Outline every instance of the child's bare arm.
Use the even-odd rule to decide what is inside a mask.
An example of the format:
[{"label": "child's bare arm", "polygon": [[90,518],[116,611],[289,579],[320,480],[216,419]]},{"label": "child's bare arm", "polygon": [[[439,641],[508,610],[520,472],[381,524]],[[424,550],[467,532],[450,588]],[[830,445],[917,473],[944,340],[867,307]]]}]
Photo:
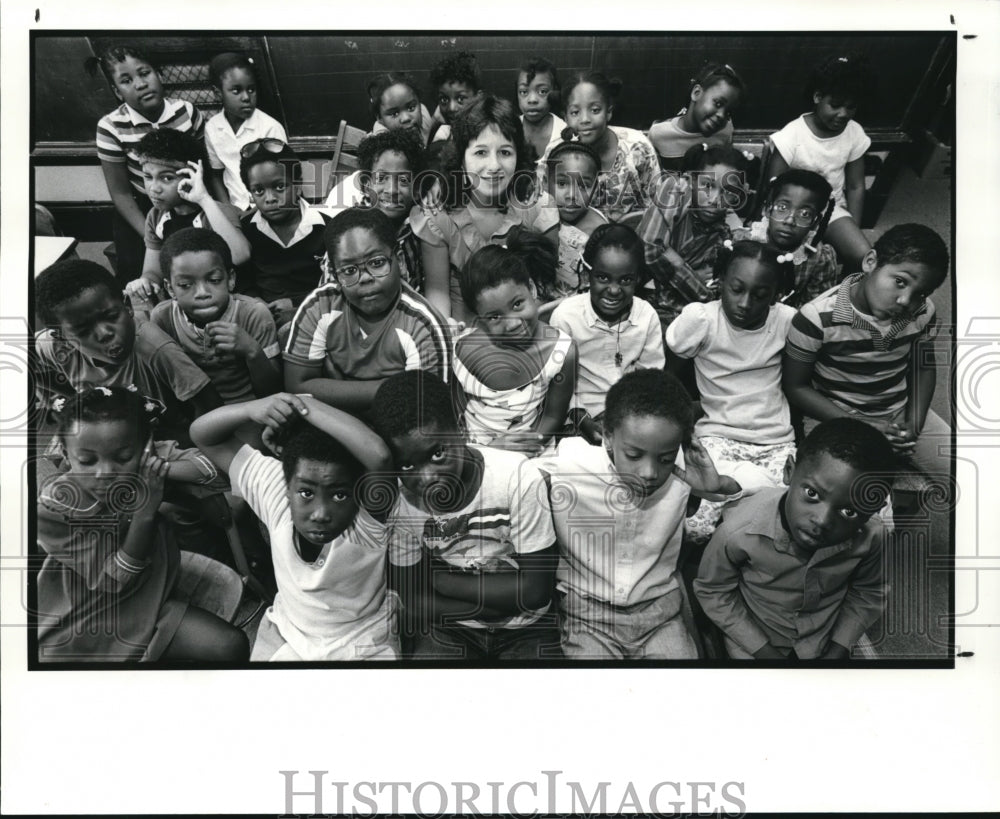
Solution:
[{"label": "child's bare arm", "polygon": [[553,378],[548,387],[543,410],[535,429],[542,437],[540,442],[545,445],[552,436],[560,431],[566,423],[569,409],[575,390],[577,366],[577,356],[576,343],[571,340],[560,372]]},{"label": "child's bare arm", "polygon": [[937,378],[937,372],[934,354],[934,339],[925,338],[917,341],[912,348],[911,375],[907,411],[909,430],[916,439],[923,429],[935,390]]},{"label": "child's bare arm", "polygon": [[289,392],[300,393],[308,393],[327,404],[352,413],[364,412],[370,407],[382,380],[352,381],[334,379],[323,377],[321,365],[309,366],[294,363],[286,360],[284,367],[284,379],[285,387]]},{"label": "child's bare arm", "polygon": [[181,169],[180,173],[188,178],[178,184],[178,192],[182,198],[199,206],[204,213],[213,231],[225,240],[231,251],[233,265],[238,266],[248,261],[250,257],[250,245],[240,228],[229,221],[216,200],[211,197],[205,184],[202,162],[189,163],[189,168]]},{"label": "child's bare arm", "polygon": [[814,365],[793,358],[786,353],[782,360],[782,387],[790,404],[801,410],[805,415],[822,420],[850,415],[828,399],[822,396],[812,385],[812,376]]},{"label": "child's bare arm", "polygon": [[776,147],[771,152],[766,175],[766,179],[772,179],[790,169],[788,163]]},{"label": "child's bare arm", "polygon": [[847,208],[856,223],[860,226],[862,217],[865,192],[864,163],[864,156],[845,164],[845,181],[844,190]]},{"label": "child's bare arm", "polygon": [[157,510],[163,498],[164,484],[170,469],[170,464],[156,455],[150,439],[145,448],[139,466],[138,478],[146,490],[145,501],[135,512],[120,551],[138,564],[144,564],[155,545],[154,529]]},{"label": "child's bare arm", "polygon": [[[119,163],[102,161],[101,166],[110,196],[116,210],[137,233],[142,237],[145,227],[145,217],[135,200],[132,186],[130,182],[126,163]],[[139,271],[125,271],[130,275],[134,275]]]},{"label": "child's bare arm", "polygon": [[233,459],[245,444],[236,437],[237,430],[248,421],[262,424],[273,430],[279,428],[296,414],[306,415],[307,409],[301,398],[286,392],[244,403],[221,406],[197,418],[190,427],[190,436],[197,447],[220,469],[228,473]]},{"label": "child's bare arm", "polygon": [[446,318],[451,316],[450,276],[450,256],[447,246],[430,245],[426,242],[421,242],[421,252],[425,275],[425,295],[429,302]]},{"label": "child's bare arm", "polygon": [[436,561],[432,575],[432,587],[438,595],[464,602],[466,612],[470,603],[480,605],[503,616],[507,616],[541,608],[550,600],[558,558],[557,545],[553,545],[540,551],[512,556],[517,564],[517,569],[485,573],[473,573],[452,569],[441,561]]}]

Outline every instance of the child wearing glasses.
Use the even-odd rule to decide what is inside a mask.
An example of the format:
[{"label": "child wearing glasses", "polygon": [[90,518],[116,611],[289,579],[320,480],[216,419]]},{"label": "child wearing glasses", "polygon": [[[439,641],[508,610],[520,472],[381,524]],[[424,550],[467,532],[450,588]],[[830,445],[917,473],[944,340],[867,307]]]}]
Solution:
[{"label": "child wearing glasses", "polygon": [[301,303],[292,321],[284,354],[286,390],[295,393],[308,393],[332,406],[357,414],[366,413],[380,384],[391,375],[411,369],[428,369],[447,382],[451,368],[451,337],[445,320],[424,298],[402,282],[395,254],[396,228],[385,214],[377,209],[351,208],[335,216],[325,228],[324,239],[334,278],[332,282],[320,286]]},{"label": "child wearing glasses", "polygon": [[293,150],[281,140],[266,138],[248,143],[241,148],[240,174],[256,208],[241,218],[241,226],[251,248],[251,262],[241,269],[237,284],[241,292],[257,296],[267,303],[279,332],[288,325],[298,306],[320,283],[325,248],[323,234],[327,220],[321,210],[313,207],[302,197],[300,188],[301,164]]},{"label": "child wearing glasses", "polygon": [[790,254],[795,270],[794,289],[781,299],[784,304],[797,308],[839,283],[841,276],[836,252],[832,246],[820,240],[833,206],[831,186],[821,175],[812,171],[792,169],[772,180],[764,209],[764,218],[744,228],[736,228],[733,232],[733,240],[752,240],[768,244],[778,249],[782,255]]},{"label": "child wearing glasses", "polygon": [[827,59],[813,71],[805,90],[811,109],[771,136],[774,147],[768,171],[768,179],[790,168],[800,168],[820,172],[832,186],[836,207],[831,215],[827,235],[849,272],[859,270],[863,257],[872,247],[860,228],[865,194],[864,156],[872,142],[854,118],[858,105],[870,99],[874,77],[864,61],[856,56],[835,56]]}]

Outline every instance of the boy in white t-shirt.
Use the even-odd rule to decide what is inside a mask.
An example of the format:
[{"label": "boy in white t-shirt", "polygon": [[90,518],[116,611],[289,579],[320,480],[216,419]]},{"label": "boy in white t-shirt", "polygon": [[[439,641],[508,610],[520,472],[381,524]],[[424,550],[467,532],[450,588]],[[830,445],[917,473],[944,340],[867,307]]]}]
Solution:
[{"label": "boy in white t-shirt", "polygon": [[[191,427],[192,438],[217,467],[228,472],[235,493],[243,497],[268,529],[278,593],[261,622],[250,661],[330,661],[397,660],[396,596],[387,589],[385,566],[387,535],[385,520],[395,498],[394,482],[383,491],[364,479],[368,475],[387,471],[390,455],[384,443],[362,422],[309,396],[283,393],[255,401],[226,406],[200,417]],[[249,421],[271,428],[280,460],[257,451],[234,437],[237,429]]]}]

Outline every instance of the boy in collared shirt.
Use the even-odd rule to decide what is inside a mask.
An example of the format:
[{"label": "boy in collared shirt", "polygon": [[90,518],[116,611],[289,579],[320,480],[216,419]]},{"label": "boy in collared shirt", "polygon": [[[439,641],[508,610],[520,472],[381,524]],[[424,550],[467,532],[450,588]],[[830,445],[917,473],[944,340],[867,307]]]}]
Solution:
[{"label": "boy in collared shirt", "polygon": [[887,439],[876,428],[856,419],[838,418],[820,423],[806,438],[786,467],[787,488],[763,489],[730,508],[703,555],[694,588],[705,613],[723,630],[728,654],[735,659],[846,659],[863,632],[877,620],[885,606],[885,590],[882,570],[883,524],[874,514],[883,505],[891,487],[895,456]]},{"label": "boy in collared shirt", "polygon": [[562,441],[555,456],[538,459],[539,468],[549,476],[549,498],[560,550],[557,590],[561,592],[560,617],[563,653],[570,659],[695,659],[699,652],[684,618],[684,592],[677,567],[684,521],[692,497],[733,501],[742,488],[731,477],[718,475],[707,451],[691,435],[694,420],[691,402],[677,378],[661,370],[639,370],[626,375],[609,390],[604,420],[604,446],[592,446],[577,438]]}]

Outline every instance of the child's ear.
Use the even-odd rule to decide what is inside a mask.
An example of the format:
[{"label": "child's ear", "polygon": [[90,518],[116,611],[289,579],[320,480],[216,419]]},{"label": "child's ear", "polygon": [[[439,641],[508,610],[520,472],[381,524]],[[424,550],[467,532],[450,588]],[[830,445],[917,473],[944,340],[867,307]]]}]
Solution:
[{"label": "child's ear", "polygon": [[814,106],[819,104],[823,98],[823,96],[819,91],[815,91],[812,96]]},{"label": "child's ear", "polygon": [[877,255],[875,249],[870,249],[865,255],[862,260],[861,266],[862,270],[865,274],[869,274],[873,272],[877,269]]},{"label": "child's ear", "polygon": [[165,289],[167,293],[172,299],[175,297],[169,275],[163,279],[163,284]]},{"label": "child's ear", "polygon": [[691,102],[697,101],[703,93],[703,89],[701,85],[696,83],[691,89],[690,98]]},{"label": "child's ear", "polygon": [[790,485],[792,475],[796,461],[795,454],[793,453],[787,456],[785,463],[783,467],[782,478],[783,482],[786,486]]},{"label": "child's ear", "polygon": [[614,109],[614,105],[608,105],[607,110],[607,115],[606,119],[609,123],[611,121]]},{"label": "child's ear", "polygon": [[131,301],[131,297],[127,293],[123,293],[122,297],[124,306],[129,315],[134,317],[134,308]]},{"label": "child's ear", "polygon": [[235,291],[236,281],[236,273],[235,269],[230,269],[227,276],[228,290],[231,294]]}]

